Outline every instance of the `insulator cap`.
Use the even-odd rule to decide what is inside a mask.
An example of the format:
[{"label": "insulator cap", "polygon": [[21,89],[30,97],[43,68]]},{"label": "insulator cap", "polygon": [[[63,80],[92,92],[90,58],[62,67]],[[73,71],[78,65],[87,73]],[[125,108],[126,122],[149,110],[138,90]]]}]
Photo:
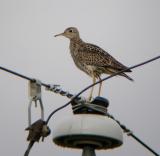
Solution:
[{"label": "insulator cap", "polygon": [[106,107],[106,109],[109,105],[109,100],[103,97],[98,96],[94,99],[93,100],[91,103],[100,105],[101,106]]},{"label": "insulator cap", "polygon": [[110,118],[106,116],[101,115],[89,114],[78,114],[64,119],[53,129],[53,142],[58,145],[63,147],[76,148],[83,148],[87,145],[95,148],[96,149],[108,149],[117,147],[123,144],[123,134],[121,129],[117,122]]},{"label": "insulator cap", "polygon": [[109,105],[109,101],[106,98],[98,96],[94,99],[92,99],[94,100],[90,102],[86,101],[78,101],[74,100],[71,102],[72,106],[73,113],[76,114],[94,114],[105,115],[105,117],[107,113],[107,109]]}]

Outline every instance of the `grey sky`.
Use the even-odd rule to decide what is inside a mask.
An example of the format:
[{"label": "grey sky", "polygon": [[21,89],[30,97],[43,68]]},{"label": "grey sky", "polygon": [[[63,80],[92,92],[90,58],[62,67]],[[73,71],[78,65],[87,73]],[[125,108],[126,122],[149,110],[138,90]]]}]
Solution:
[{"label": "grey sky", "polygon": [[[62,85],[62,88],[71,92],[76,93],[92,82],[89,77],[76,68],[70,56],[68,47],[70,42],[63,37],[59,38],[54,38],[54,34],[60,33],[66,28],[70,26],[76,26],[80,31],[81,38],[85,41],[96,44],[103,48],[125,65],[129,66],[160,54],[160,0],[83,0],[79,1],[75,0],[25,0],[0,0],[0,65],[32,77],[37,78],[45,82]],[[105,82],[103,86],[103,96],[109,99],[110,103],[109,111],[117,118],[131,129],[138,136],[154,149],[160,153],[160,125],[159,121],[160,115],[159,111],[160,109],[160,60],[135,70],[130,75],[135,81],[133,83],[123,78],[117,77]],[[27,81],[0,71],[0,122],[1,126],[0,133],[0,155],[8,156],[13,155],[22,156],[28,144],[26,141],[27,134],[24,130],[27,126],[27,112],[28,100]],[[124,135],[124,145],[114,150],[96,152],[100,156],[108,155],[117,156],[133,156],[137,155],[146,156],[153,156],[149,152],[131,138]],[[58,156],[69,155],[81,155],[81,151],[77,150],[65,149],[58,147],[52,143],[52,137],[50,136],[42,143],[36,144],[32,150],[29,156],[38,155]],[[45,107],[45,117],[54,109],[66,103],[68,99],[43,90],[43,100]],[[52,128],[60,118],[71,115],[70,106],[60,112],[51,120],[49,125]],[[38,112],[34,108],[35,116],[35,120],[38,116]]]}]

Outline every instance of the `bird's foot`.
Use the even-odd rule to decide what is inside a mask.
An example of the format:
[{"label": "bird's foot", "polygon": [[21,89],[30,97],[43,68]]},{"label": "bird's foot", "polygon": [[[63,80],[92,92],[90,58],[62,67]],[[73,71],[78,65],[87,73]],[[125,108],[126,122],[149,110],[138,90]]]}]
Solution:
[{"label": "bird's foot", "polygon": [[92,96],[89,96],[87,99],[88,102],[91,102],[92,98]]}]

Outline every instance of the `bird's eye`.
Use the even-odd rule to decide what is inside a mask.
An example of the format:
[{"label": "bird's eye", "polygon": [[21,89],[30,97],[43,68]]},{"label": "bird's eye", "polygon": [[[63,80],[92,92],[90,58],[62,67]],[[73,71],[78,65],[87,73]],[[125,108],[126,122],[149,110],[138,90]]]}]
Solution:
[{"label": "bird's eye", "polygon": [[68,31],[72,33],[74,31],[71,29]]}]

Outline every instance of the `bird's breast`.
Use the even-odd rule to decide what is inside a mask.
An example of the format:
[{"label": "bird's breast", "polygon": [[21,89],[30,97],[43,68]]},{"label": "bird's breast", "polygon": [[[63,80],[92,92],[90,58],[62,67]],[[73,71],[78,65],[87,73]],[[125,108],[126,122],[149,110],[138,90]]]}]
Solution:
[{"label": "bird's breast", "polygon": [[79,55],[79,53],[80,45],[73,42],[71,42],[70,45],[70,52],[74,62],[77,67],[88,75],[91,76],[95,75],[97,77],[100,73],[95,72],[97,71],[97,67],[92,65],[88,65],[84,63],[86,62],[82,61],[82,55]]},{"label": "bird's breast", "polygon": [[78,53],[79,47],[76,43],[72,43],[71,41],[70,46],[70,52],[72,57],[76,57]]}]

